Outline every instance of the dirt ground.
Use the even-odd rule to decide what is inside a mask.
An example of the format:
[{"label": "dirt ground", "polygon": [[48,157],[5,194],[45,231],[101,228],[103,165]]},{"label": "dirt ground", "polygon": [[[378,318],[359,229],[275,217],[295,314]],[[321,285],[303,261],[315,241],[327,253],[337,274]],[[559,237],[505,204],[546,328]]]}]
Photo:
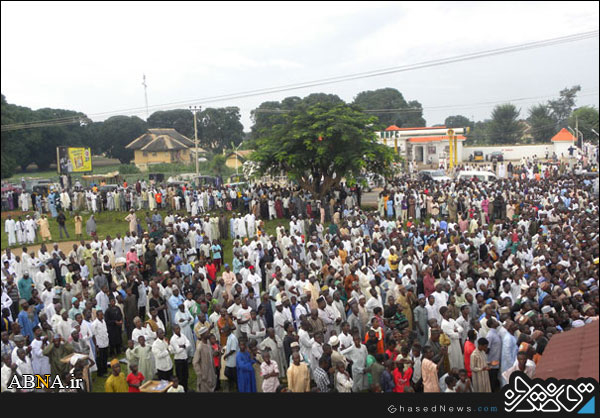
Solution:
[{"label": "dirt ground", "polygon": [[[60,250],[66,255],[72,250],[73,244],[79,244],[79,241],[66,241],[64,242],[59,242],[57,243]],[[28,253],[34,252],[37,253],[41,246],[41,244],[36,244],[34,245],[26,245]],[[54,241],[46,242],[46,247],[49,252],[53,251],[53,247]],[[11,249],[11,252],[16,255],[20,255],[22,252],[21,248],[17,247]],[[89,242],[90,240],[85,241]]]}]

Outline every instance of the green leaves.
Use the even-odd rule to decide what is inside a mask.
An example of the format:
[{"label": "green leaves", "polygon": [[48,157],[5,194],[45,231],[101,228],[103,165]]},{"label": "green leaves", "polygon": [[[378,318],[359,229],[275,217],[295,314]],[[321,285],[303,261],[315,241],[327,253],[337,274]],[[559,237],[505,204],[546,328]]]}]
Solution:
[{"label": "green leaves", "polygon": [[551,139],[557,131],[556,126],[557,126],[557,122],[552,115],[549,107],[543,104],[539,104],[529,109],[529,116],[527,120],[530,127],[530,133],[535,142],[550,142]]},{"label": "green leaves", "polygon": [[[375,110],[370,114],[375,115],[375,122],[381,130],[394,124],[400,127],[412,127],[425,126],[426,122],[423,116],[422,105],[417,101],[406,101],[401,93],[397,89],[391,88],[384,88],[382,89],[362,92],[357,95],[353,103],[361,108],[365,110]],[[392,111],[388,109],[398,109],[398,111]]]},{"label": "green leaves", "polygon": [[599,124],[599,110],[590,106],[583,106],[573,111],[569,119],[569,126],[573,128],[577,127],[586,141],[591,141],[597,144],[598,142],[598,136],[592,130],[592,129],[600,133]]},{"label": "green leaves", "polygon": [[489,125],[489,133],[494,143],[505,144],[514,144],[520,141],[524,129],[518,119],[520,112],[514,105],[510,103],[496,106],[492,113],[492,119]]},{"label": "green leaves", "polygon": [[[332,187],[339,183],[343,176],[357,174],[370,164],[381,173],[393,162],[393,152],[389,148],[377,143],[372,124],[375,118],[366,115],[357,108],[335,100],[326,95],[329,100],[312,104],[305,102],[300,103],[276,124],[269,128],[264,127],[256,141],[256,152],[250,157],[259,164],[261,172],[266,173],[275,165],[280,166],[291,176],[299,179],[300,184],[308,190],[322,196]],[[312,181],[305,180],[312,174]],[[335,172],[336,178],[332,179]]]}]

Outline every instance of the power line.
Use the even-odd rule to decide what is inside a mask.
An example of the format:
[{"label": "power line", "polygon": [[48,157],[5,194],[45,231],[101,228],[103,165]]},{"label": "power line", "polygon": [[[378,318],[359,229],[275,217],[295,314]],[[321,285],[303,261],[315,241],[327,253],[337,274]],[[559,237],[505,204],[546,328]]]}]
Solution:
[{"label": "power line", "polygon": [[[243,92],[168,103],[149,106],[149,108],[163,108],[185,104],[202,104],[251,97],[331,84],[360,79],[369,78],[444,65],[460,62],[534,49],[598,37],[599,31],[595,30],[565,36],[488,50],[445,58],[426,61],[418,63],[380,69],[304,82],[285,85],[269,88],[251,90]],[[111,114],[120,114],[143,110],[145,106],[127,109],[92,114],[89,116],[105,116]],[[39,121],[40,122],[64,121],[64,118]]]}]

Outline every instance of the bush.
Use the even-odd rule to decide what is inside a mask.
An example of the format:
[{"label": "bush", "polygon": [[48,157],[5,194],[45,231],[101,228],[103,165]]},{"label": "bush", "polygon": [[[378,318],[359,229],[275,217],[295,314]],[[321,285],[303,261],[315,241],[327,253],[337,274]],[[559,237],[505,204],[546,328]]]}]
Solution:
[{"label": "bush", "polygon": [[123,175],[128,174],[139,174],[140,170],[133,164],[121,164],[118,168],[119,173]]},{"label": "bush", "polygon": [[194,165],[187,165],[179,163],[161,163],[159,164],[152,164],[148,166],[148,171],[152,173],[179,173],[192,172],[196,169]]}]

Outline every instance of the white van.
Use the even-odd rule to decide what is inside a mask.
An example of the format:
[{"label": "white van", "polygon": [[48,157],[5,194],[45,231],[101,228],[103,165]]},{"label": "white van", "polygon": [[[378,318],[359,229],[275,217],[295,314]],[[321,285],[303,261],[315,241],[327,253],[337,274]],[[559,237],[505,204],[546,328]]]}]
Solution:
[{"label": "white van", "polygon": [[490,171],[460,171],[455,178],[457,181],[462,180],[470,180],[477,177],[477,180],[485,182],[494,181],[497,179],[497,175]]}]

